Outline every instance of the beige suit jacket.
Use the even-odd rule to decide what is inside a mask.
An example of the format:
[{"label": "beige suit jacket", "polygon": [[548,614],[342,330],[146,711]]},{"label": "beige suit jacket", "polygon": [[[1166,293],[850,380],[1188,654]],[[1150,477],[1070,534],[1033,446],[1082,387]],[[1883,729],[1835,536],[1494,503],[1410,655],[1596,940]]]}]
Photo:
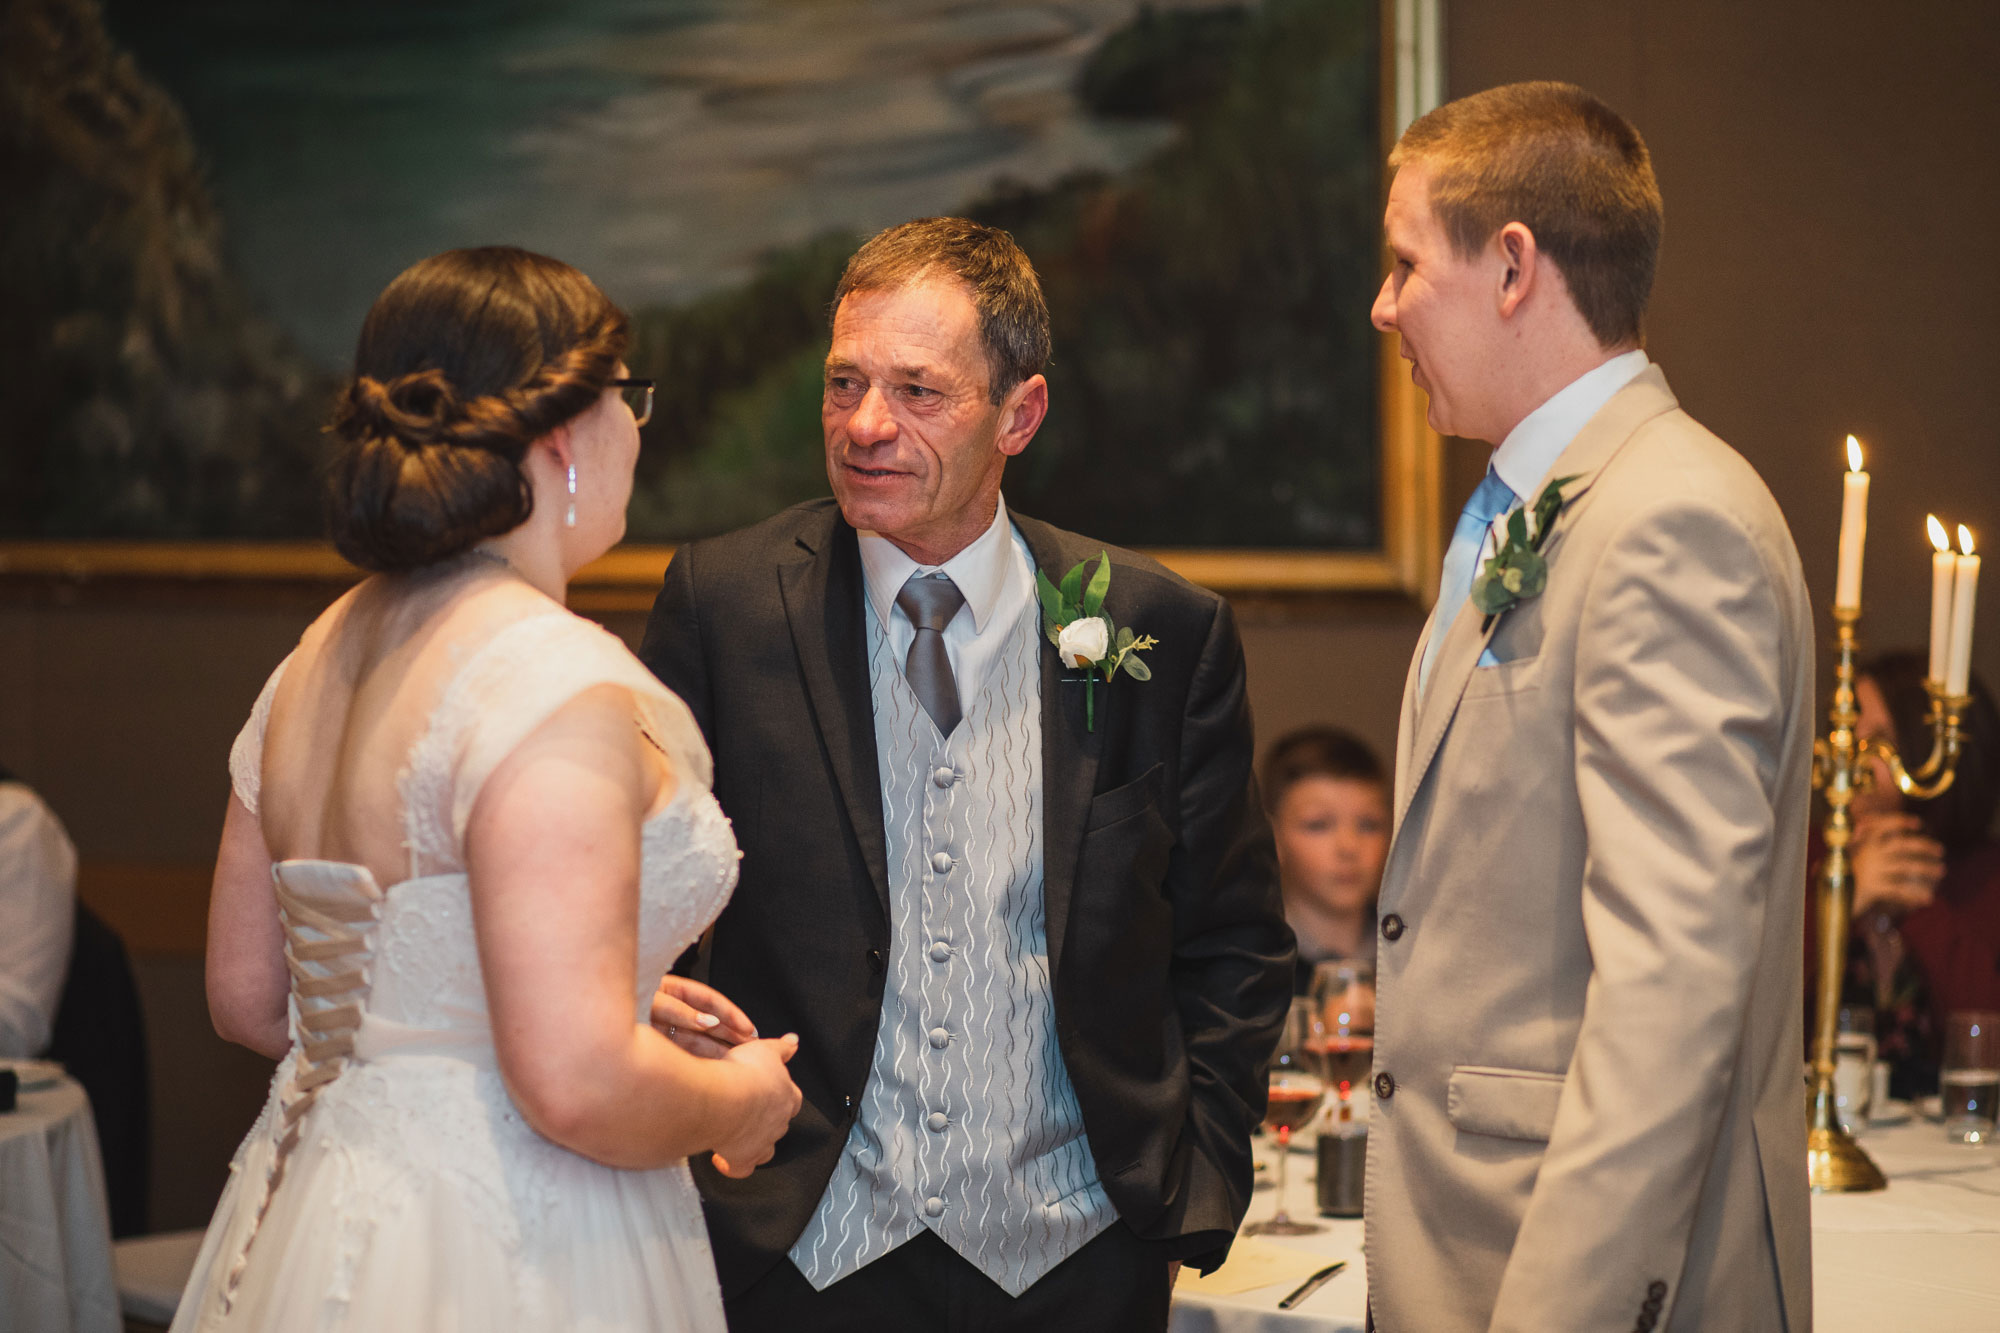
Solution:
[{"label": "beige suit jacket", "polygon": [[1802,931],[1814,665],[1812,619],[1798,559],[1779,509],[1749,464],[1683,412],[1655,366],[1617,393],[1566,449],[1549,476],[1577,475],[1546,545],[1547,590],[1491,620],[1464,606],[1444,637],[1425,693],[1406,686],[1396,776],[1397,824],[1381,892],[1374,1110],[1365,1186],[1371,1307],[1381,1333],[1650,1329],[1800,1333],[1811,1326],[1802,1039]]}]

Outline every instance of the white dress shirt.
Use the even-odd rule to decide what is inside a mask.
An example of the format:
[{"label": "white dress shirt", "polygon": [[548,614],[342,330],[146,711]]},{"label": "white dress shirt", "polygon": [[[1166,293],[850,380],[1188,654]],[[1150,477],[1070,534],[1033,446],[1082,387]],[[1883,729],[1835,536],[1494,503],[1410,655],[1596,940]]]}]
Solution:
[{"label": "white dress shirt", "polygon": [[[1036,597],[1032,558],[1025,541],[1011,525],[1003,498],[997,502],[993,522],[976,540],[941,565],[921,565],[887,538],[869,530],[857,533],[869,607],[889,636],[889,646],[900,671],[916,632],[907,615],[896,604],[896,597],[912,575],[945,572],[965,597],[965,603],[942,633],[961,703],[976,695],[1006,643],[1006,632]],[[989,635],[984,632],[996,624],[1004,632]]]},{"label": "white dress shirt", "polygon": [[31,789],[18,782],[0,782],[0,1057],[22,1058],[40,1055],[49,1043],[58,1000],[67,974],[72,944],[77,859],[75,849],[55,815]]},{"label": "white dress shirt", "polygon": [[[1493,470],[1518,498],[1514,508],[1533,505],[1562,452],[1612,397],[1646,369],[1651,362],[1644,351],[1636,349],[1613,357],[1568,384],[1525,417],[1496,449],[1492,459]],[[1489,530],[1478,568],[1499,548],[1508,514],[1503,513]]]}]

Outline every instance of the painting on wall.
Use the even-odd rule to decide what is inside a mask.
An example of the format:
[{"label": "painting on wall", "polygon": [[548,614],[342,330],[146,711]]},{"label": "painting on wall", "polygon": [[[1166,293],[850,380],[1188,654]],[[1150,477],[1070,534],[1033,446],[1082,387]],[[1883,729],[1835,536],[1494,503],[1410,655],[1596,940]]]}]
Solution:
[{"label": "painting on wall", "polygon": [[1425,502],[1407,393],[1396,390],[1366,313],[1378,281],[1382,140],[1414,4],[1369,0],[980,0],[577,0],[555,7],[496,0],[270,5],[251,0],[20,0],[9,8],[0,84],[24,131],[0,147],[0,188],[16,199],[0,261],[12,300],[0,316],[0,539],[304,540],[317,538],[323,420],[369,301],[409,262],[455,245],[517,243],[576,263],[634,316],[633,372],[660,382],[633,499],[629,541],[657,546],[730,529],[826,491],[818,415],[829,296],[846,257],[873,230],[912,217],[955,212],[1010,229],[1037,265],[1054,321],[1050,420],[1006,477],[1017,509],[1127,545],[1228,558],[1297,556],[1373,574],[1406,587]]}]

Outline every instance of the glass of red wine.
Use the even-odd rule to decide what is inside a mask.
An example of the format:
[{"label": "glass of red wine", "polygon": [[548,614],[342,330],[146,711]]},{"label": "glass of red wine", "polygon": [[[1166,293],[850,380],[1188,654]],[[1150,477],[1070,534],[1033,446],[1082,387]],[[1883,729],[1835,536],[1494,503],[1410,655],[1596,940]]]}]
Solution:
[{"label": "glass of red wine", "polygon": [[1319,1039],[1325,1052],[1324,1074],[1330,1085],[1346,1080],[1356,1088],[1366,1087],[1371,1074],[1375,993],[1373,965],[1364,960],[1325,961],[1316,966],[1310,993],[1315,1002],[1322,1029]]},{"label": "glass of red wine", "polygon": [[1322,1052],[1324,1038],[1316,1006],[1308,997],[1293,1000],[1269,1073],[1269,1098],[1263,1124],[1274,1132],[1277,1149],[1276,1211],[1270,1219],[1245,1226],[1244,1234],[1294,1236],[1323,1232],[1322,1225],[1294,1221],[1287,1212],[1287,1172],[1292,1132],[1309,1122],[1324,1098],[1326,1086]]}]

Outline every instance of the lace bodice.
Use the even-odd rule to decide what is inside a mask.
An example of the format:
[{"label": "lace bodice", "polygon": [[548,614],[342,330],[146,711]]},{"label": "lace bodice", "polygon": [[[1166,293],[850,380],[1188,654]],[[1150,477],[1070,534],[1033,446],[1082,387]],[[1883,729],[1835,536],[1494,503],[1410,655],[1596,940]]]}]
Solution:
[{"label": "lace bodice", "polygon": [[[486,1003],[473,930],[463,840],[472,808],[486,777],[544,720],[583,691],[605,683],[623,686],[634,696],[639,728],[671,759],[678,784],[672,803],[649,819],[642,832],[635,1017],[644,1017],[659,976],[719,913],[735,883],[738,852],[727,821],[709,791],[712,768],[706,746],[688,709],[638,662],[614,635],[560,609],[512,623],[473,651],[443,690],[398,779],[410,877],[386,889],[370,952],[370,986],[357,1047],[363,1057],[434,1034],[478,1041],[487,1033]],[[258,809],[264,731],[284,663],[270,677],[231,753],[232,784],[238,797],[254,814]],[[560,911],[564,885],[549,885],[550,911]]]}]

